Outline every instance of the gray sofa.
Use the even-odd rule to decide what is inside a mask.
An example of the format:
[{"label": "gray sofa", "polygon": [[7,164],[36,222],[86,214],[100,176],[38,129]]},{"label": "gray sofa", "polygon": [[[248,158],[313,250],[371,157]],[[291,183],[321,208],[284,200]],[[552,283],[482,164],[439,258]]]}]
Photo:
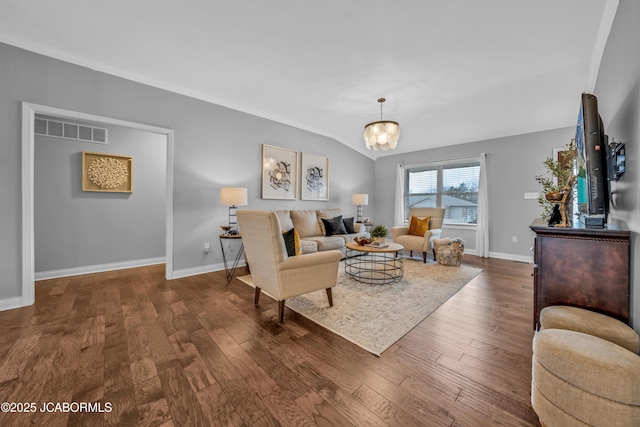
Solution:
[{"label": "gray sofa", "polygon": [[336,249],[341,251],[344,257],[346,243],[352,241],[356,237],[369,237],[369,233],[365,231],[363,224],[358,223],[354,223],[354,227],[355,233],[347,234],[338,234],[327,236],[325,225],[321,218],[332,219],[342,215],[341,209],[323,209],[321,210],[285,210],[275,211],[283,231],[287,231],[294,227],[300,236],[301,249],[303,254]]}]

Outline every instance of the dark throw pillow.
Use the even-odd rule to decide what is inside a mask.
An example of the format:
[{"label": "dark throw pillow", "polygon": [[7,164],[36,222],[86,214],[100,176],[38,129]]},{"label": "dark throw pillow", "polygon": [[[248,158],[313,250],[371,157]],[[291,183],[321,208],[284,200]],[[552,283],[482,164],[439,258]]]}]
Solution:
[{"label": "dark throw pillow", "polygon": [[322,221],[324,225],[325,231],[325,236],[332,236],[334,233],[334,224],[333,219],[325,218],[321,218]]},{"label": "dark throw pillow", "polygon": [[291,229],[282,233],[288,256],[295,256],[296,254],[295,234],[295,230],[296,229],[292,228]]},{"label": "dark throw pillow", "polygon": [[355,218],[352,217],[348,218],[343,218],[343,221],[346,232],[346,234],[352,234],[356,233],[354,226],[354,219]]},{"label": "dark throw pillow", "polygon": [[333,220],[336,226],[336,231],[332,234],[339,234],[337,235],[343,234],[347,234],[343,220],[342,214],[338,216],[333,218]]},{"label": "dark throw pillow", "polygon": [[341,215],[331,219],[321,218],[323,222],[326,232],[326,236],[329,236],[341,234],[347,234],[343,220]]}]

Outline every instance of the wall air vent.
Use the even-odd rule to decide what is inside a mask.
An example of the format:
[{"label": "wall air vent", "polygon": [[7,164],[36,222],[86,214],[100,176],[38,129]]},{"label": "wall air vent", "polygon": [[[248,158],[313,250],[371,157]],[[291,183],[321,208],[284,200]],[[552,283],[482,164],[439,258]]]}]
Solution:
[{"label": "wall air vent", "polygon": [[104,144],[108,144],[108,129],[66,122],[58,120],[36,117],[34,127],[34,134],[39,135],[48,136]]}]

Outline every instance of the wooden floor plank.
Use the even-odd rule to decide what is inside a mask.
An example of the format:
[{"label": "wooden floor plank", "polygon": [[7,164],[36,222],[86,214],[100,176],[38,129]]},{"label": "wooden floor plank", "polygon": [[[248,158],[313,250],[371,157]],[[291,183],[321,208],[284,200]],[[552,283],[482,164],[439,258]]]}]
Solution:
[{"label": "wooden floor plank", "polygon": [[[71,402],[75,386],[77,373],[80,367],[79,363],[80,359],[80,352],[83,347],[84,339],[84,329],[80,322],[69,321],[66,325],[65,333],[60,340],[57,352],[42,391],[40,398],[40,402]],[[61,425],[66,425],[70,414],[67,412],[39,411],[33,415],[32,425],[54,426]]]},{"label": "wooden floor plank", "polygon": [[157,376],[157,370],[145,328],[141,327],[130,329],[126,331],[127,346],[128,354],[128,359],[131,365],[132,380],[135,384]]},{"label": "wooden floor plank", "polygon": [[273,393],[280,392],[280,388],[272,377],[268,375],[232,337],[224,329],[219,329],[214,331],[210,331],[209,335],[236,370],[254,392],[263,397]]},{"label": "wooden floor plank", "polygon": [[33,334],[18,339],[8,352],[3,358],[3,362],[0,366],[0,383],[17,378],[23,371],[29,356],[37,344],[40,337],[41,336]]},{"label": "wooden floor plank", "polygon": [[186,331],[183,330],[171,335],[169,339],[175,350],[177,357],[194,392],[196,392],[208,387],[216,382],[215,378],[205,363]]},{"label": "wooden floor plank", "polygon": [[196,392],[196,397],[204,412],[211,426],[225,425],[230,426],[240,426],[245,425],[240,416],[227,397],[220,385],[216,383]]},{"label": "wooden floor plank", "polygon": [[104,361],[105,343],[97,343],[81,350],[79,357],[79,365],[77,370],[73,397],[73,401],[80,402],[96,402],[102,400],[104,396],[104,372],[105,366]]},{"label": "wooden floor plank", "polygon": [[207,418],[203,411],[203,409],[198,403],[181,366],[177,360],[173,360],[165,365],[165,368],[159,372],[159,377],[161,381],[166,400],[167,400],[174,425],[189,427],[194,426],[207,425]]},{"label": "wooden floor plank", "polygon": [[342,426],[351,424],[349,421],[315,391],[310,391],[296,399],[296,404],[306,412],[314,421],[314,425],[327,426]]},{"label": "wooden floor plank", "polygon": [[130,364],[127,360],[123,360],[119,365],[115,365],[105,370],[104,376],[105,380],[104,395],[102,402],[109,402],[112,406],[112,410],[104,413],[104,425],[110,426],[121,425],[136,425],[138,420],[138,415]]},{"label": "wooden floor plank", "polygon": [[220,384],[231,403],[246,424],[253,424],[269,413],[266,407],[255,391],[251,388],[218,346],[213,341],[207,332],[203,330],[194,331],[189,334],[193,342],[209,368],[213,374],[218,384]]},{"label": "wooden floor plank", "polygon": [[294,371],[271,353],[255,339],[244,343],[240,346],[243,350],[274,382],[277,387],[290,398],[295,400],[303,394],[309,391],[309,385],[302,380]]},{"label": "wooden floor plank", "polygon": [[[32,402],[39,404],[44,386],[44,381],[48,376],[52,365],[56,355],[60,340],[64,334],[60,333],[56,335],[42,335],[38,338],[37,343],[29,355],[25,355],[27,362],[19,376],[6,396],[0,396],[0,401],[5,402],[13,402],[17,403]],[[37,412],[31,412],[9,413],[0,412],[0,425],[15,426],[29,425],[31,420]]]},{"label": "wooden floor plank", "polygon": [[315,425],[313,418],[309,416],[306,412],[289,397],[279,390],[277,390],[267,396],[264,396],[263,398],[272,416],[280,425],[289,426],[293,426],[310,427]]},{"label": "wooden floor plank", "polygon": [[171,415],[169,410],[169,406],[165,398],[164,392],[159,376],[154,376],[133,383],[135,401],[136,399],[136,408],[138,416],[138,426],[159,426],[171,420]]},{"label": "wooden floor plank", "polygon": [[450,425],[454,420],[447,420],[448,424],[444,424],[443,419],[433,418],[430,419],[422,414],[415,414],[416,416],[408,412],[365,384],[364,384],[352,395],[374,413],[383,421],[390,425],[394,424],[405,426],[423,426],[433,422],[438,422],[444,425]]}]

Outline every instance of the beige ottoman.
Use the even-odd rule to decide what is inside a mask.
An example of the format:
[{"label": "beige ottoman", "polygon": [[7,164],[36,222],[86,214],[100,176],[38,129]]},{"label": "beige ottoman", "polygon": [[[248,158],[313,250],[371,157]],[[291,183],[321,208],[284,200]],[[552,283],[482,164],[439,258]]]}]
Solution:
[{"label": "beige ottoman", "polygon": [[600,338],[575,331],[559,329],[545,329],[536,333],[533,343],[532,378],[532,405],[542,424],[548,427],[563,426],[601,426],[612,427],[621,426],[636,427],[640,425],[640,356],[620,346]]},{"label": "beige ottoman", "polygon": [[[630,327],[622,322],[611,317],[588,310],[569,306],[556,305],[543,308],[540,313],[540,321],[541,329],[565,329],[580,332],[599,337],[603,339],[619,345],[637,354],[640,352],[640,338],[636,332]],[[640,427],[640,420],[638,424]]]}]

